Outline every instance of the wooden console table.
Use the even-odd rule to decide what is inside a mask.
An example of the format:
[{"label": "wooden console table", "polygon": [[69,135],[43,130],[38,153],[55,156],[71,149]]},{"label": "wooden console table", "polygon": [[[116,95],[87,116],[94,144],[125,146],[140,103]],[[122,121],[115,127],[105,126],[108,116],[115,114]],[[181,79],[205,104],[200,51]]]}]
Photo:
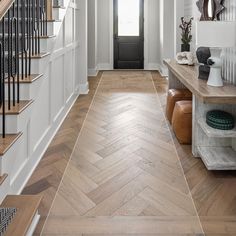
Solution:
[{"label": "wooden console table", "polygon": [[212,87],[208,86],[206,81],[198,79],[198,66],[190,66],[180,65],[174,60],[164,60],[164,64],[168,67],[169,73],[169,89],[178,88],[188,88],[193,94],[193,127],[192,150],[194,157],[201,157],[208,170],[236,170],[236,128],[229,131],[223,131],[211,128],[206,123],[206,115],[207,111],[217,109],[226,111],[234,115],[236,121],[236,86],[230,85],[226,85],[220,88]]}]

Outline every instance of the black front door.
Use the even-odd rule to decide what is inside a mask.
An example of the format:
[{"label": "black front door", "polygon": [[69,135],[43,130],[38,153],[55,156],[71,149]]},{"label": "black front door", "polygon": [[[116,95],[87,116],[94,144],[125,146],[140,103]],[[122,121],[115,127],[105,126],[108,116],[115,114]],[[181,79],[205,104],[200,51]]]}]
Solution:
[{"label": "black front door", "polygon": [[114,69],[144,69],[144,0],[114,0]]}]

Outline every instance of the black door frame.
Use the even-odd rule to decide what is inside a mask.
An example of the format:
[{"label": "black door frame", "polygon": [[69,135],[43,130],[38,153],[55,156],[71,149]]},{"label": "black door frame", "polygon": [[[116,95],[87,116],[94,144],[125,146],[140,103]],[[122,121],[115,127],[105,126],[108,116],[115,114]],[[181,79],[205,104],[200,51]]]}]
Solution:
[{"label": "black door frame", "polygon": [[[116,42],[116,40],[119,40],[119,38],[125,37],[129,40],[132,40],[133,37],[136,37],[136,36],[123,36],[119,37],[118,34],[118,0],[113,0],[113,65],[115,70],[118,67],[116,59],[116,55],[118,54],[118,50]],[[139,28],[139,36],[137,36],[137,38],[139,38],[140,42],[140,47],[139,51],[140,57],[142,61],[141,66],[143,70],[144,68],[144,0],[139,0],[140,8]]]}]

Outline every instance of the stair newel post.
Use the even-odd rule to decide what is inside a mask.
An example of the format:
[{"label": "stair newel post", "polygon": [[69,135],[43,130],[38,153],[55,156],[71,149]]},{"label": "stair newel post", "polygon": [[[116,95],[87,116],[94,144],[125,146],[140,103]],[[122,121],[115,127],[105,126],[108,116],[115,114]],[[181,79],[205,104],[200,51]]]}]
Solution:
[{"label": "stair newel post", "polygon": [[1,61],[2,61],[1,65],[2,87],[2,94],[1,98],[2,106],[2,137],[5,138],[5,17],[3,17],[2,20],[2,44],[1,57]]},{"label": "stair newel post", "polygon": [[8,39],[7,43],[8,47],[8,54],[7,58],[8,64],[8,110],[12,109],[11,108],[11,85],[10,87],[11,83],[11,67],[12,65],[11,60],[12,54],[11,56],[12,52],[12,46],[11,44],[12,40],[12,36],[11,32],[12,30],[12,26],[10,10],[8,10]]}]

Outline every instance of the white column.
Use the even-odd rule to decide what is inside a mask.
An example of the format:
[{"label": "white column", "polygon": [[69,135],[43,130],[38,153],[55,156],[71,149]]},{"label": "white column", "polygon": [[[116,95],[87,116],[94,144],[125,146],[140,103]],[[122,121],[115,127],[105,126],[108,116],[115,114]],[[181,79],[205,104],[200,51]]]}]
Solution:
[{"label": "white column", "polygon": [[97,72],[97,0],[88,0],[88,75],[91,76],[96,76]]},{"label": "white column", "polygon": [[80,0],[79,3],[80,11],[78,19],[79,34],[79,38],[80,46],[78,52],[78,62],[78,68],[79,74],[77,75],[79,80],[79,90],[80,94],[84,94],[88,93],[88,77],[87,72],[88,68],[87,51],[87,0]]},{"label": "white column", "polygon": [[166,76],[167,76],[168,73],[167,69],[163,64],[163,59],[172,58],[174,58],[178,50],[177,43],[178,45],[180,39],[178,38],[177,33],[177,29],[178,19],[177,19],[181,13],[179,10],[180,9],[184,7],[183,1],[181,0],[160,0],[160,45],[161,51],[160,55],[161,59],[161,73]]}]

